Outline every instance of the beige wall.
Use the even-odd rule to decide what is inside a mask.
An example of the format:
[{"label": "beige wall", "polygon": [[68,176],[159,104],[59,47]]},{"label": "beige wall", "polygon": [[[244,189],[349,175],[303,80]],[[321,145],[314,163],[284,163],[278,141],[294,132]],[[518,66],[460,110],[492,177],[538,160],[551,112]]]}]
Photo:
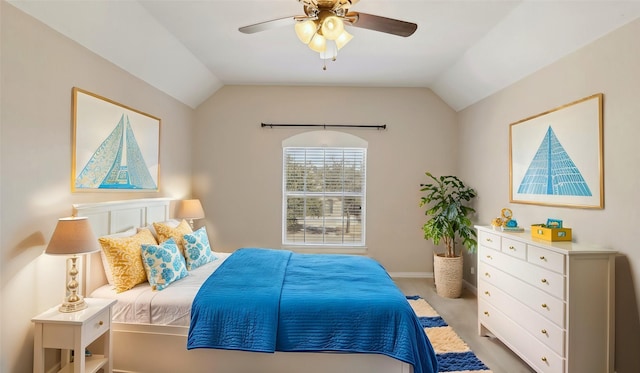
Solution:
[{"label": "beige wall", "polygon": [[[440,174],[456,172],[478,192],[476,221],[486,224],[504,207],[511,207],[522,226],[556,216],[573,227],[576,241],[607,245],[622,252],[617,265],[617,372],[640,372],[640,324],[638,312],[640,252],[635,246],[635,224],[639,220],[637,192],[640,180],[637,164],[640,156],[635,150],[639,133],[640,61],[636,36],[640,34],[640,21],[635,22],[522,81],[457,114],[427,89],[329,88],[293,87],[225,87],[194,111],[172,99],[1,1],[1,28],[0,207],[1,346],[0,373],[31,371],[32,343],[31,316],[60,302],[64,281],[63,260],[41,255],[58,218],[70,214],[72,203],[159,196],[182,198],[192,190],[203,201],[213,245],[227,252],[241,246],[279,247],[281,223],[281,141],[306,129],[261,129],[260,122],[303,123],[388,124],[387,131],[346,130],[369,141],[367,241],[370,255],[381,261],[391,272],[430,273],[432,246],[422,239],[423,212],[418,207],[418,185],[425,181],[424,170]],[[508,204],[508,124],[597,92],[605,94],[605,210],[587,210]],[[71,144],[71,88],[75,85],[161,118],[161,193],[69,193]],[[474,283],[467,267],[474,265],[474,258],[469,256],[465,276]]]},{"label": "beige wall", "polygon": [[[58,218],[70,215],[72,203],[148,197],[184,197],[191,192],[191,154],[189,149],[193,110],[142,82],[2,1],[1,6],[1,114],[0,121],[1,183],[0,242],[1,310],[0,373],[31,372],[33,346],[31,317],[59,303],[64,295],[64,258],[41,255]],[[71,157],[71,90],[74,85],[161,118],[161,191],[157,193],[70,193]]]},{"label": "beige wall", "polygon": [[[602,245],[618,250],[616,290],[616,366],[619,373],[640,371],[640,326],[638,304],[640,293],[640,250],[637,237],[640,200],[640,153],[637,148],[640,135],[640,49],[638,43],[640,24],[638,20],[563,59],[483,101],[459,113],[460,135],[459,139],[460,174],[478,189],[478,221],[486,224],[505,207],[511,208],[520,225],[526,226],[533,223],[544,222],[549,217],[563,219],[566,225],[573,228],[573,236],[577,242]],[[547,207],[509,203],[509,185],[508,142],[509,124],[599,92],[604,93],[604,129],[605,209],[597,210]]]},{"label": "beige wall", "polygon": [[220,250],[230,251],[238,247],[258,245],[269,247],[281,247],[282,187],[282,141],[296,133],[318,129],[312,128],[261,128],[260,123],[357,124],[387,124],[387,130],[351,129],[345,131],[368,141],[367,198],[367,253],[378,260],[391,272],[416,272],[425,274],[432,271],[432,246],[423,239],[421,228],[424,216],[419,206],[419,183],[426,181],[424,173],[427,169],[437,174],[456,172],[456,114],[429,89],[397,89],[302,87],[262,87],[226,86],[198,108],[194,140],[194,195],[201,198],[207,214],[207,222],[213,244]]}]

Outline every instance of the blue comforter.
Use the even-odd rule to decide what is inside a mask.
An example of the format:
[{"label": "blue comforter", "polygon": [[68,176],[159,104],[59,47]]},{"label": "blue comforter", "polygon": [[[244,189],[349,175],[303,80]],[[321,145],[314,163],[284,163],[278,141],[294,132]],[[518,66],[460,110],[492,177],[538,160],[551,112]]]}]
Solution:
[{"label": "blue comforter", "polygon": [[187,349],[212,348],[263,352],[286,351],[333,351],[383,354],[413,365],[415,373],[437,373],[437,360],[432,347],[411,307],[380,264],[368,257],[341,255],[299,254],[281,250],[259,249],[240,249],[230,256],[202,286],[193,302]]}]

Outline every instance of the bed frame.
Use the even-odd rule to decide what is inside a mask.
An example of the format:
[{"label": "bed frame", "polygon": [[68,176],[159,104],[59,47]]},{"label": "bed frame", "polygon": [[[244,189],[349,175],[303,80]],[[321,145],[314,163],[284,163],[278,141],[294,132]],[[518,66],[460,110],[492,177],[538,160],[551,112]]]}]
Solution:
[{"label": "bed frame", "polygon": [[[413,368],[410,364],[379,354],[359,354],[326,352],[320,353],[287,352],[265,353],[200,349],[186,350],[188,327],[117,323],[112,323],[113,361],[114,372],[165,373],[184,372],[239,373],[250,372],[273,373],[291,373],[303,370],[308,373],[323,373],[327,372],[348,373],[364,371],[374,373],[413,373]],[[169,220],[171,199],[165,198],[151,198],[97,203],[77,204],[73,206],[75,216],[87,216],[97,237],[120,232],[136,227],[145,227],[153,222]],[[99,253],[93,253],[85,257],[82,284],[84,293],[89,294],[97,288],[107,283]]]}]

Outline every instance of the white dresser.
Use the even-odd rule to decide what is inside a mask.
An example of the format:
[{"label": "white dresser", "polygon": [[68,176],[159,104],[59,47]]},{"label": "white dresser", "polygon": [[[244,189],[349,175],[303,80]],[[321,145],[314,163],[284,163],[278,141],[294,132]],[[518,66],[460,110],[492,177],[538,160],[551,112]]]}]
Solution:
[{"label": "white dresser", "polygon": [[613,373],[614,345],[614,275],[615,251],[567,242],[549,242],[531,238],[530,231],[519,233],[508,233],[477,225],[478,235],[478,322],[480,335],[493,334],[538,372],[551,373]]}]

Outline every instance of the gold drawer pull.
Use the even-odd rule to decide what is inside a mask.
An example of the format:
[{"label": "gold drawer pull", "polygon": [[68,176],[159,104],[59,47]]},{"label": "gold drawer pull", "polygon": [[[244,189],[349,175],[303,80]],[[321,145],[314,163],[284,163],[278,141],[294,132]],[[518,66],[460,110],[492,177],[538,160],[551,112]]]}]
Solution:
[{"label": "gold drawer pull", "polygon": [[485,291],[484,294],[488,296],[490,296],[490,292],[489,291]]},{"label": "gold drawer pull", "polygon": [[490,255],[486,255],[487,260],[488,259],[492,259],[492,256]]},{"label": "gold drawer pull", "polygon": [[541,332],[543,334],[548,335],[548,333],[546,329],[542,329]]},{"label": "gold drawer pull", "polygon": [[549,284],[548,283],[547,279],[541,279],[541,282],[545,284]]},{"label": "gold drawer pull", "polygon": [[548,308],[548,305],[545,303],[544,303],[540,305],[542,306],[540,307],[544,308]]},{"label": "gold drawer pull", "polygon": [[513,251],[515,251],[516,250],[514,246],[510,246],[509,249]]},{"label": "gold drawer pull", "polygon": [[547,358],[543,356],[541,359],[543,362],[547,363]]},{"label": "gold drawer pull", "polygon": [[99,323],[99,326],[101,326],[105,323],[102,321],[103,320],[99,321],[98,325]]},{"label": "gold drawer pull", "polygon": [[489,242],[493,242],[493,240],[489,238],[486,238],[486,241]]},{"label": "gold drawer pull", "polygon": [[485,271],[485,276],[490,278],[491,277],[490,273],[486,272]]},{"label": "gold drawer pull", "polygon": [[545,256],[540,256],[539,259],[545,261],[546,261],[546,260]]},{"label": "gold drawer pull", "polygon": [[484,311],[484,315],[489,316],[489,312],[488,311]]}]

